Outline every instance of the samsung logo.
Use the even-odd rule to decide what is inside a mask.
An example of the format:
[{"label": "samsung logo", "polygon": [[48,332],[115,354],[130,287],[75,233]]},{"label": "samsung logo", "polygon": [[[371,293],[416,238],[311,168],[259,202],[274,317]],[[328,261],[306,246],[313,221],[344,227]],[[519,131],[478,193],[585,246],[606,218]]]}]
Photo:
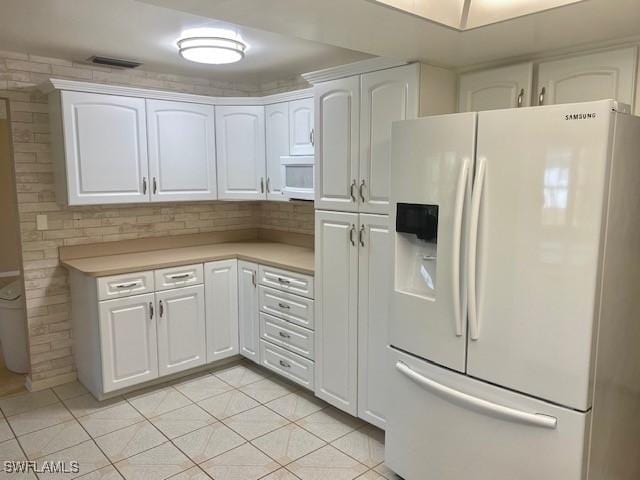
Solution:
[{"label": "samsung logo", "polygon": [[597,113],[578,113],[576,114],[571,114],[565,115],[565,120],[578,120],[595,119],[597,115],[595,114]]}]

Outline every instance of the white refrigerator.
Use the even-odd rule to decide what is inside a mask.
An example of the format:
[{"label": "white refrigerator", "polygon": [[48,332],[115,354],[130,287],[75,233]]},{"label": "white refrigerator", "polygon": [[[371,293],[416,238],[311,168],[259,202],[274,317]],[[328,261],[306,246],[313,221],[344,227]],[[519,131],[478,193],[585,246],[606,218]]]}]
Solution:
[{"label": "white refrigerator", "polygon": [[627,108],[611,100],[586,103],[456,114],[395,122],[392,137],[391,199],[396,228],[392,241],[394,262],[389,327],[390,396],[386,437],[386,464],[405,480],[628,480],[640,478],[640,118],[622,112]]}]

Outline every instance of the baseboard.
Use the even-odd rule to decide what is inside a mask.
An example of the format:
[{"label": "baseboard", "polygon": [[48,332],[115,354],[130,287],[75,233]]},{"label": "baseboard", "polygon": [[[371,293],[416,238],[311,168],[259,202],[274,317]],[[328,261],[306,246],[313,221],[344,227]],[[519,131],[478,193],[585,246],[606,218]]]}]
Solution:
[{"label": "baseboard", "polygon": [[19,275],[22,273],[18,270],[14,270],[16,271],[8,271],[0,272],[0,278],[21,276]]},{"label": "baseboard", "polygon": [[30,375],[27,375],[25,383],[25,387],[30,391],[34,392],[43,390],[61,385],[75,381],[77,378],[76,372],[71,372],[66,374],[40,380],[33,381]]}]

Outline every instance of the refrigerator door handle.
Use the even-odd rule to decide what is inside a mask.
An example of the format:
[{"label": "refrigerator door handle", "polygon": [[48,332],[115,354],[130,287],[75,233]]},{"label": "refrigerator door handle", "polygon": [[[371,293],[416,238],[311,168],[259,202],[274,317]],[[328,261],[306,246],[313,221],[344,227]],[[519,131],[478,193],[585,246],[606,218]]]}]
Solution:
[{"label": "refrigerator door handle", "polygon": [[446,386],[427,378],[413,370],[402,361],[398,361],[395,366],[396,369],[415,383],[446,400],[459,405],[465,408],[477,410],[502,419],[542,428],[557,429],[558,419],[548,415],[526,412],[478,398]]},{"label": "refrigerator door handle", "polygon": [[453,251],[452,260],[452,278],[454,310],[455,328],[456,336],[461,337],[463,333],[460,276],[460,257],[461,245],[462,223],[463,210],[465,201],[467,180],[469,165],[469,159],[465,157],[458,179],[456,193],[456,199],[454,211]]},{"label": "refrigerator door handle", "polygon": [[469,233],[468,264],[467,274],[468,276],[468,299],[469,333],[471,340],[478,340],[480,327],[479,322],[479,316],[477,308],[477,290],[476,277],[477,255],[477,245],[481,202],[484,185],[486,170],[486,157],[479,157],[478,166],[471,204],[471,213]]}]

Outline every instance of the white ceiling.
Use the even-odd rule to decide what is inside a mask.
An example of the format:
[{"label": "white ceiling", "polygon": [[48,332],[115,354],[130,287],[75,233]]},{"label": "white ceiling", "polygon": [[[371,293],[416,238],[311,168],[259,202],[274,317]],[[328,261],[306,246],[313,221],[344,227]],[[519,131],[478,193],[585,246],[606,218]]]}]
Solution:
[{"label": "white ceiling", "polygon": [[[146,2],[234,22],[295,37],[308,39],[375,55],[405,60],[419,60],[443,66],[462,67],[507,58],[528,56],[551,51],[609,42],[613,40],[640,35],[640,0],[589,0],[462,32],[369,0],[139,0]],[[514,0],[499,0],[503,3]]]},{"label": "white ceiling", "polygon": [[[39,55],[84,60],[93,54],[142,61],[146,70],[201,76],[218,79],[257,83],[285,78],[300,73],[361,60],[368,55],[312,41],[246,27],[239,27],[221,21],[131,0],[2,0],[0,4],[0,50],[27,52]],[[175,43],[184,30],[204,27],[238,29],[238,33],[249,46],[244,60],[236,64],[220,66],[204,65],[189,62],[179,57]]]}]

